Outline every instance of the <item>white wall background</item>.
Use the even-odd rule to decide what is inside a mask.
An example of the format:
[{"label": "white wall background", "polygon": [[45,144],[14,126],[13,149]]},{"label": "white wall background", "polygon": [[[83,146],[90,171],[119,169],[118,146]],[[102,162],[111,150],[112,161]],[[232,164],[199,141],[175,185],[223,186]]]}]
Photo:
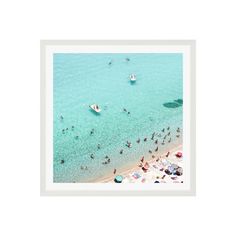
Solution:
[{"label": "white wall background", "polygon": [[[236,66],[236,45],[235,26],[236,18],[234,0],[211,0],[205,1],[183,0],[173,1],[147,0],[143,1],[133,0],[97,0],[75,1],[45,0],[36,1],[28,0],[1,0],[0,8],[0,131],[0,235],[58,235],[201,235],[233,235],[235,231],[235,184],[236,156],[234,152],[235,140]],[[197,39],[197,197],[39,197],[39,39]]]}]

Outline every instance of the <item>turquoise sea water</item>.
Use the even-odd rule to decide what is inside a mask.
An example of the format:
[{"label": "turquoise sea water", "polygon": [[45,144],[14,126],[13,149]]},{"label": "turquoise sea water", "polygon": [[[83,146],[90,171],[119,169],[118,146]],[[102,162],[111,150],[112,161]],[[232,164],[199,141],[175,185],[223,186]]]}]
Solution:
[{"label": "turquoise sea water", "polygon": [[[176,130],[178,126],[182,131],[182,105],[174,108],[162,105],[183,98],[183,64],[182,54],[159,53],[111,54],[81,54],[59,53],[54,55],[53,82],[53,93],[54,119],[53,134],[54,156],[54,182],[91,182],[111,174],[114,168],[119,172],[137,163],[141,156],[148,156],[150,149],[155,156],[162,151],[182,142],[182,137],[176,138]],[[102,110],[100,114],[95,114],[88,105],[98,103]],[[171,135],[167,137],[164,145],[161,144],[165,134],[161,130],[169,126]],[[132,84],[129,80],[129,75],[133,73],[137,76],[137,81]],[[105,165],[101,163],[106,161],[106,154],[110,159],[110,163]],[[155,135],[154,141],[150,139],[154,131],[162,136]],[[133,143],[131,148],[126,147],[126,141]],[[138,138],[142,139],[140,143],[135,142]],[[153,152],[159,146],[159,152]],[[123,107],[131,113],[124,112]],[[142,141],[147,136],[147,142]],[[153,143],[158,139],[158,144]],[[167,142],[171,136],[171,142]],[[97,144],[101,144],[98,150]],[[119,153],[123,148],[123,154]],[[89,156],[93,153],[93,159]],[[93,135],[89,133],[94,130]]]}]

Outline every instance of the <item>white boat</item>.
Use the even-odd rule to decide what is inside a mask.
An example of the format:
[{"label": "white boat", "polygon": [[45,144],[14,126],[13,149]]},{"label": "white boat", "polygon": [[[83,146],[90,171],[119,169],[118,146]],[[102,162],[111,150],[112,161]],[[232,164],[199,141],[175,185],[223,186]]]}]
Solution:
[{"label": "white boat", "polygon": [[136,76],[133,74],[131,74],[130,77],[129,77],[131,82],[135,82],[136,80]]},{"label": "white boat", "polygon": [[101,111],[101,110],[97,104],[93,104],[89,106],[91,109],[98,113],[102,112]]}]

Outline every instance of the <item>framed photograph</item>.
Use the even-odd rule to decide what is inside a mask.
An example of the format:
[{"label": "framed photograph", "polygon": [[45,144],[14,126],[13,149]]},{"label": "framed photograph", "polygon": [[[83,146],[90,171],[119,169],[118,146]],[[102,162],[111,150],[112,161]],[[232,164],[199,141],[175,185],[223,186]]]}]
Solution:
[{"label": "framed photograph", "polygon": [[195,40],[148,40],[142,41],[136,40],[112,41],[41,40],[41,195],[137,195],[195,195],[195,97]]}]

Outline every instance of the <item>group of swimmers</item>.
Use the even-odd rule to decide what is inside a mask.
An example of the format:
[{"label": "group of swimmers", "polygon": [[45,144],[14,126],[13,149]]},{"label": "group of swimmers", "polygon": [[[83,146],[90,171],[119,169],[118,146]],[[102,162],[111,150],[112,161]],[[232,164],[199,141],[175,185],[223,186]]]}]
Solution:
[{"label": "group of swimmers", "polygon": [[[168,142],[169,143],[172,141],[170,127],[166,127],[168,128],[163,128],[160,133],[153,132],[150,139],[155,142],[153,143],[158,146],[153,150],[158,153],[159,147],[158,148],[159,140],[154,137],[162,138],[162,140],[161,144],[164,145],[166,144],[167,137],[168,139],[167,143]],[[101,163],[105,165],[110,163],[111,161],[111,159],[107,156],[104,158],[107,159],[103,162]],[[125,147],[131,148],[132,147],[132,143],[130,141],[126,141]],[[176,137],[179,138],[180,136],[180,128],[178,127],[176,131],[177,132]],[[90,132],[90,135],[93,135],[95,131],[94,127]],[[62,133],[65,134],[65,132],[69,130],[69,128],[67,128],[62,130]],[[81,166],[81,169],[86,170],[89,168],[86,165],[85,167]],[[139,137],[136,141],[136,143],[140,144],[141,140]],[[125,108],[123,108],[123,111],[128,113],[129,114],[131,113]],[[101,145],[99,144],[97,144],[97,150],[101,149]],[[122,155],[124,153],[124,149],[121,149],[119,153]],[[149,138],[145,137],[142,141],[147,142]],[[95,158],[94,154],[90,154],[90,158],[93,159]],[[63,158],[60,163],[64,165],[65,161]],[[60,119],[62,122],[64,119],[64,118],[61,114]],[[71,126],[71,130],[74,131],[75,126]],[[151,150],[147,151],[151,154],[154,152]],[[78,134],[76,137],[75,135],[75,139],[77,139],[79,138]],[[152,155],[152,158],[155,158],[155,155]]]},{"label": "group of swimmers", "polygon": [[[161,133],[155,133],[157,132],[152,133],[151,138],[152,142],[153,140],[155,145],[156,144],[157,145],[155,149],[153,150],[156,152],[158,152],[159,149],[158,144],[159,143],[158,139],[154,140],[156,136],[160,138],[161,136],[165,134],[161,134],[166,132],[164,131],[168,131],[168,133],[163,136],[163,140],[162,140],[161,144],[164,145],[165,145],[165,141],[168,136],[169,138],[170,139],[166,142],[170,143],[172,139],[171,140],[170,134],[171,136],[170,127],[165,128],[161,130]],[[130,148],[132,147],[132,143],[130,141],[126,141],[125,145],[126,147]],[[107,155],[105,158],[108,159],[107,161],[101,163],[104,164],[109,164],[110,162],[110,157],[109,160],[108,157]],[[124,153],[124,149],[122,149],[118,152],[122,155]],[[142,139],[138,138],[139,139],[135,141],[139,144],[142,141],[140,140]],[[145,142],[147,142],[148,138],[146,137],[142,140]],[[178,133],[180,133],[180,128],[178,127],[176,131]],[[94,159],[94,154],[91,154],[90,157],[92,159]],[[154,152],[151,150],[147,151],[151,154]],[[100,144],[98,144],[97,147],[99,149],[101,148]],[[155,155],[152,155],[152,158],[155,158]],[[178,137],[180,137],[180,134],[178,134]]]}]

